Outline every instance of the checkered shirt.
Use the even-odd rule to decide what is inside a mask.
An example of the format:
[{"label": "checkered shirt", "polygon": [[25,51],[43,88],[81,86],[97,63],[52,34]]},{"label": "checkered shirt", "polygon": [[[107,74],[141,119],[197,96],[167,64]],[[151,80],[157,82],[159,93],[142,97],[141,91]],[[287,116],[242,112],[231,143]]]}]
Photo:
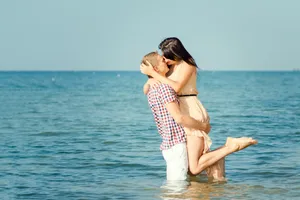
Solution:
[{"label": "checkered shirt", "polygon": [[177,144],[181,143],[186,142],[185,134],[184,130],[182,126],[176,123],[166,108],[166,104],[171,102],[175,102],[179,104],[179,101],[176,92],[168,85],[164,84],[160,84],[157,88],[150,88],[150,89],[147,95],[149,105],[152,111],[154,118],[158,131],[161,136],[162,140],[160,147],[161,150],[166,150],[172,147]]}]

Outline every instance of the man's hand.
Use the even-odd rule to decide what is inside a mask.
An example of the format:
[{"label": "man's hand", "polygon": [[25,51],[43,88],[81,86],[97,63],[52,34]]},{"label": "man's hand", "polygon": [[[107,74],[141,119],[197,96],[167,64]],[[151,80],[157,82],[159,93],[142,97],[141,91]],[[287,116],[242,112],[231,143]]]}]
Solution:
[{"label": "man's hand", "polygon": [[199,130],[203,131],[208,134],[210,132],[211,128],[209,122],[201,122],[193,118],[188,115],[183,115],[180,110],[179,104],[177,102],[173,101],[173,102],[168,103],[167,102],[166,107],[168,111],[176,122],[184,127],[190,128],[192,129]]},{"label": "man's hand", "polygon": [[209,134],[209,133],[211,129],[211,127],[209,123],[203,123],[203,130],[201,131],[203,131],[208,134]]}]

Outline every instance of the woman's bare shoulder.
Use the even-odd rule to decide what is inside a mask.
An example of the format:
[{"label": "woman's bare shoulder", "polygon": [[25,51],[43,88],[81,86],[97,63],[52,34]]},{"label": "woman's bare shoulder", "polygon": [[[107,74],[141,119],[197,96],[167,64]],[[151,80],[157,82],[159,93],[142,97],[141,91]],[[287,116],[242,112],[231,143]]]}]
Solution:
[{"label": "woman's bare shoulder", "polygon": [[181,71],[196,72],[197,72],[197,68],[195,66],[191,65],[184,61],[183,60],[180,64],[179,62],[178,69]]}]

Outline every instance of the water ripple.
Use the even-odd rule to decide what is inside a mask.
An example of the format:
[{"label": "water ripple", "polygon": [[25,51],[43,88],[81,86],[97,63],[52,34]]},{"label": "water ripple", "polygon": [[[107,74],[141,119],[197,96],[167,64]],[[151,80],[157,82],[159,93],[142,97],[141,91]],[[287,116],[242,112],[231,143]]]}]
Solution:
[{"label": "water ripple", "polygon": [[146,78],[137,72],[9,72],[0,74],[0,114],[0,162],[0,194],[3,199],[176,199],[297,199],[300,195],[300,175],[300,145],[300,111],[299,74],[267,72],[203,72],[199,73],[199,97],[211,116],[212,130],[210,134],[213,141],[213,148],[223,145],[227,137],[251,136],[259,139],[259,144],[246,150],[226,157],[226,173],[228,181],[224,183],[209,182],[203,174],[183,184],[171,184],[165,182],[165,164],[159,149],[160,139],[145,97],[141,90]]}]

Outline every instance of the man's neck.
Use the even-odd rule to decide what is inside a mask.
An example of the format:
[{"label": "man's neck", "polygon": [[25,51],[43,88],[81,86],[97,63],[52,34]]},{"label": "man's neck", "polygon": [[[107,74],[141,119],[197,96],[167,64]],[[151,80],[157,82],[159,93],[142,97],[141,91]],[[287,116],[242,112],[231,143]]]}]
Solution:
[{"label": "man's neck", "polygon": [[166,74],[158,72],[158,74],[159,74],[164,77],[166,77]]}]

